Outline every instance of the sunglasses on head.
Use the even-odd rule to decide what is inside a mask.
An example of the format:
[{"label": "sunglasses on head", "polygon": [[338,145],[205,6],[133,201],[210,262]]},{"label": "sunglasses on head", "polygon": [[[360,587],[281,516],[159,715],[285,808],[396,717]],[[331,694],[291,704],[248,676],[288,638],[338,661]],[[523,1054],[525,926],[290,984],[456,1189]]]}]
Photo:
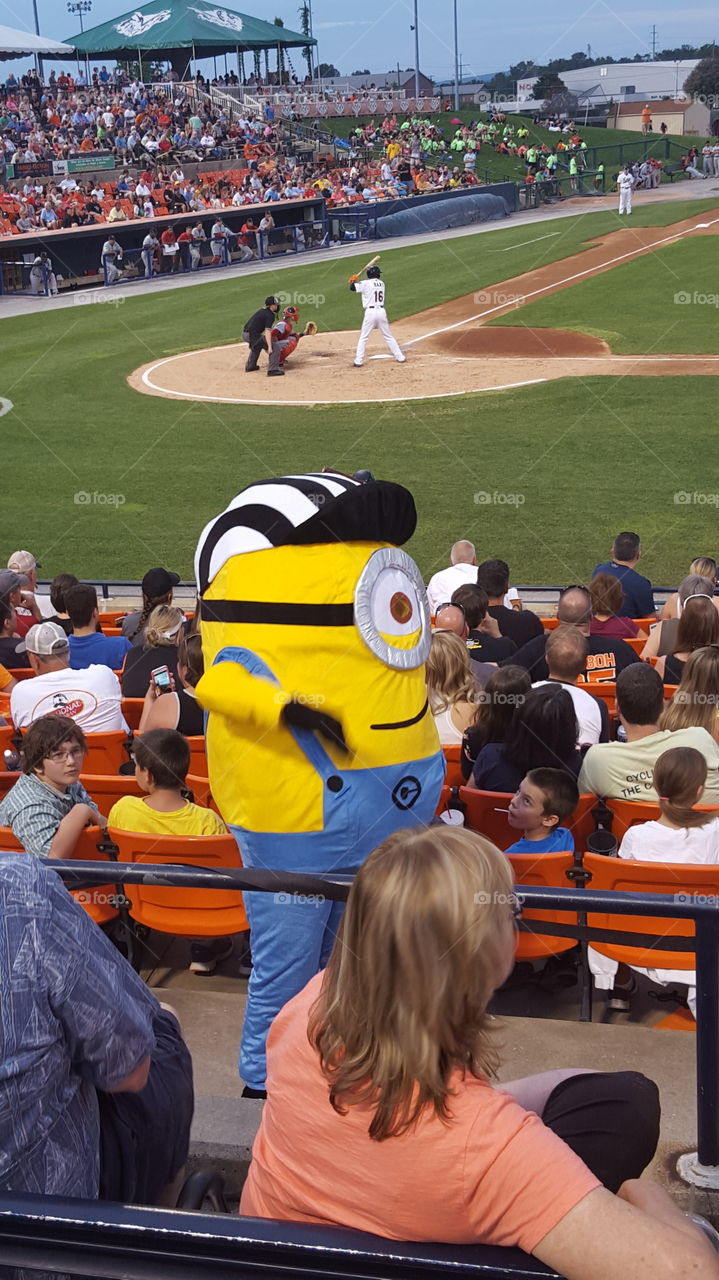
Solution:
[{"label": "sunglasses on head", "polygon": [[435,617],[443,610],[450,607],[459,609],[462,615],[466,617],[466,609],[460,604],[455,602],[449,601],[439,604],[435,612]]}]

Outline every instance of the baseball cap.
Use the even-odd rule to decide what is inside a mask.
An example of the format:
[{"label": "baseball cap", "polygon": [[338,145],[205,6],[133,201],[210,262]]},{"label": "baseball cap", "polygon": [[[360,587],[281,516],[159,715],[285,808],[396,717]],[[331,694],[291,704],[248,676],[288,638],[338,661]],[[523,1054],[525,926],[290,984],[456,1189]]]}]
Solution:
[{"label": "baseball cap", "polygon": [[13,553],[8,560],[7,568],[14,571],[19,574],[23,575],[31,573],[35,569],[41,567],[40,563],[36,561],[35,557],[28,550],[20,550]]},{"label": "baseball cap", "polygon": [[69,651],[69,643],[68,638],[62,627],[55,623],[49,621],[33,625],[29,630],[25,638],[16,646],[15,651],[19,653],[30,652],[40,656],[59,656]]},{"label": "baseball cap", "polygon": [[142,580],[142,589],[144,594],[151,599],[167,595],[180,581],[180,576],[163,568],[153,568],[146,573]]},{"label": "baseball cap", "polygon": [[0,597],[4,597],[9,595],[19,587],[27,584],[27,577],[8,569],[0,570]]},{"label": "baseball cap", "polygon": [[265,306],[268,307],[275,305],[279,306],[279,299],[274,296],[268,296],[265,300]]}]

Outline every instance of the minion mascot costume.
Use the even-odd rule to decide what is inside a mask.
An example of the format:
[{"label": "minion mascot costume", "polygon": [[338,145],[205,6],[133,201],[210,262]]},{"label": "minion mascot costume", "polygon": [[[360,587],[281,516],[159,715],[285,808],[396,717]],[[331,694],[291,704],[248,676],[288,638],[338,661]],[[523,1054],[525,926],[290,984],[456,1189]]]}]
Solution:
[{"label": "minion mascot costume", "polygon": [[[423,581],[413,560],[399,548],[416,530],[416,512],[412,494],[397,484],[328,473],[280,477],[248,486],[202,532],[196,558],[205,672],[197,687],[198,700],[208,712],[206,741],[211,793],[237,841],[246,866],[315,873],[356,871],[371,851],[396,829],[432,820],[444,776],[444,761],[427,698],[424,666],[430,646],[429,610]],[[254,957],[239,1060],[246,1096],[261,1096],[265,1086],[265,1041],[272,1019],[327,961],[344,906],[258,892],[245,895]]]}]

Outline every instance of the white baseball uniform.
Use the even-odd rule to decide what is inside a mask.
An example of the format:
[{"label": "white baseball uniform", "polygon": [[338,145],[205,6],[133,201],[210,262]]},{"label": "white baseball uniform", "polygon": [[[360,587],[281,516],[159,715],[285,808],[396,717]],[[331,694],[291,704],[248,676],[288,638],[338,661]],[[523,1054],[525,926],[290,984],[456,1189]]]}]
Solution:
[{"label": "white baseball uniform", "polygon": [[364,311],[364,315],[354,362],[356,366],[362,365],[369,336],[374,329],[379,329],[389,349],[397,362],[405,362],[406,358],[390,329],[385,308],[385,282],[380,278],[374,278],[356,282],[353,289],[361,295]]},{"label": "white baseball uniform", "polygon": [[633,175],[629,172],[623,170],[618,174],[617,183],[620,197],[619,202],[619,214],[631,214],[632,210],[632,193],[635,185]]}]

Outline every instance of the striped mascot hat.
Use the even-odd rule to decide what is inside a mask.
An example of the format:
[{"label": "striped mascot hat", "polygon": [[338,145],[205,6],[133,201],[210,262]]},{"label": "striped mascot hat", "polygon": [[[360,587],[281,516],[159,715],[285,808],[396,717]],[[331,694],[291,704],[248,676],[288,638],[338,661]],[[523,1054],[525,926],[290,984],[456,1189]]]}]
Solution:
[{"label": "striped mascot hat", "polygon": [[240,492],[222,513],[207,524],[200,537],[195,558],[195,571],[199,594],[203,594],[226,562],[235,556],[280,546],[365,541],[402,546],[415,532],[417,517],[413,496],[402,485],[371,479],[364,483],[337,472],[327,471],[280,477],[254,483]]}]

